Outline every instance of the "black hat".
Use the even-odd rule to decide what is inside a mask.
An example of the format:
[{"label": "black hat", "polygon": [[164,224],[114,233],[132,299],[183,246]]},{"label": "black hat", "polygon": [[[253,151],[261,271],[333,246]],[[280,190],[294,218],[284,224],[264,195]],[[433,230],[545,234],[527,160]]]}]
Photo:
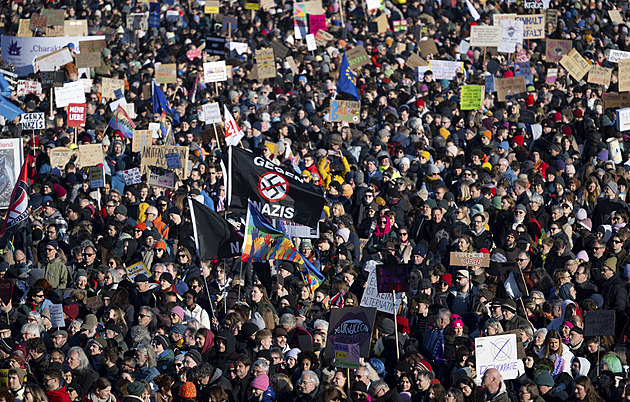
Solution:
[{"label": "black hat", "polygon": [[135,283],[144,282],[148,282],[149,280],[146,274],[140,274],[136,276],[134,281]]},{"label": "black hat", "polygon": [[202,357],[200,353],[196,350],[190,350],[186,355],[190,357],[197,365],[200,365],[202,362]]},{"label": "black hat", "polygon": [[170,214],[181,215],[181,213],[178,207],[174,206],[170,208],[169,207],[168,213]]},{"label": "black hat", "polygon": [[111,330],[116,333],[119,334],[123,333],[122,332],[121,328],[113,321],[109,319],[105,326],[106,331],[107,330]]},{"label": "black hat", "polygon": [[154,341],[158,344],[162,345],[165,350],[170,348],[170,342],[166,336],[160,334],[156,334],[154,338]]},{"label": "black hat", "polygon": [[166,272],[160,275],[160,281],[163,280],[164,280],[172,284],[174,283],[173,277],[171,273]]}]

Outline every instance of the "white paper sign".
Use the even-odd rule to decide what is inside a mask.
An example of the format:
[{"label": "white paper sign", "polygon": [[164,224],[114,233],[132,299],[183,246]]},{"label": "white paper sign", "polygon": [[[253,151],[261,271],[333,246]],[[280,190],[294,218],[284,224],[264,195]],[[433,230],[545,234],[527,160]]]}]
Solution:
[{"label": "white paper sign", "polygon": [[135,168],[127,170],[124,170],[121,172],[125,180],[125,184],[128,185],[133,185],[141,182],[141,177],[140,168]]},{"label": "white paper sign", "polygon": [[524,25],[523,21],[517,20],[500,20],[499,23],[502,29],[502,39],[501,44],[498,48],[498,51],[504,53],[514,53],[516,50],[516,44],[523,44],[523,29]]},{"label": "white paper sign", "polygon": [[486,370],[493,368],[497,369],[505,379],[516,379],[518,376],[518,364],[516,334],[509,334],[507,335],[501,335],[475,338],[476,369],[479,377],[482,377]]},{"label": "white paper sign", "polygon": [[630,52],[623,51],[611,49],[609,54],[608,57],[609,62],[614,63],[618,63],[618,61],[622,59],[626,59],[630,58]]},{"label": "white paper sign", "polygon": [[45,129],[45,118],[44,113],[29,113],[21,115],[21,124],[23,130],[41,130]]},{"label": "white paper sign", "polygon": [[84,86],[82,82],[77,81],[75,82],[66,83],[61,87],[55,87],[54,90],[56,106],[57,108],[61,108],[66,107],[71,103],[86,103],[85,93],[84,90]]},{"label": "white paper sign", "polygon": [[217,101],[212,103],[207,103],[202,106],[203,113],[204,117],[204,121],[209,124],[218,123],[222,121],[219,104]]},{"label": "white paper sign", "polygon": [[377,276],[375,267],[376,265],[374,261],[371,261],[366,264],[364,269],[370,272],[368,277],[367,286],[364,291],[360,306],[363,307],[373,307],[382,312],[390,314],[395,314],[397,311],[402,301],[401,296],[398,292],[396,295],[396,301],[394,302],[393,294],[389,293],[378,293],[377,286]]},{"label": "white paper sign", "polygon": [[93,80],[91,79],[80,79],[79,81],[84,85],[83,89],[85,93],[90,93],[91,91]]},{"label": "white paper sign", "polygon": [[49,308],[49,310],[52,326],[55,327],[61,328],[65,327],[65,323],[63,309],[63,304],[52,304]]},{"label": "white paper sign", "polygon": [[466,41],[462,39],[458,47],[458,53],[463,54],[467,53],[470,48],[470,44]]},{"label": "white paper sign", "polygon": [[433,76],[435,80],[443,80],[441,79],[451,80],[455,79],[457,73],[461,73],[464,71],[463,62],[448,61],[442,60],[431,60],[429,63],[429,70],[433,71]]},{"label": "white paper sign", "polygon": [[308,51],[315,51],[317,48],[315,37],[315,35],[313,34],[307,34],[305,38],[306,39],[307,47]]},{"label": "white paper sign", "polygon": [[620,109],[616,110],[617,124],[617,130],[622,132],[630,130],[630,108],[622,108],[624,109]]},{"label": "white paper sign", "polygon": [[42,94],[42,90],[41,83],[36,81],[24,80],[19,80],[17,86],[17,96],[21,96],[33,93],[33,94],[40,95]]},{"label": "white paper sign", "polygon": [[67,48],[62,49],[54,52],[44,56],[36,60],[37,65],[40,71],[48,72],[57,70],[60,67],[67,64],[72,62],[73,60],[72,56]]},{"label": "white paper sign", "polygon": [[248,45],[247,43],[237,42],[231,42],[230,41],[229,46],[230,51],[234,50],[240,55],[242,55],[247,52]]},{"label": "white paper sign", "polygon": [[227,69],[225,60],[222,61],[203,63],[204,73],[204,79],[205,83],[227,81]]}]

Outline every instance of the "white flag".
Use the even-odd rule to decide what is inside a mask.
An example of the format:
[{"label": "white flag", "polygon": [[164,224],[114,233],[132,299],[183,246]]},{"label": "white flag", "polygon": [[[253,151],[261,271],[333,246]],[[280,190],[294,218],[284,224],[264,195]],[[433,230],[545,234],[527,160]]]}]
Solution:
[{"label": "white flag", "polygon": [[224,105],[224,116],[225,124],[224,133],[227,146],[237,146],[244,135],[244,133],[236,123],[233,117],[225,104]]},{"label": "white flag", "polygon": [[476,21],[480,19],[480,15],[479,14],[470,1],[471,0],[466,0],[466,3],[469,11],[471,15],[474,19]]},{"label": "white flag", "polygon": [[519,289],[515,279],[514,273],[512,272],[511,271],[508,277],[504,283],[504,286],[507,294],[513,299],[517,299],[523,296]]}]

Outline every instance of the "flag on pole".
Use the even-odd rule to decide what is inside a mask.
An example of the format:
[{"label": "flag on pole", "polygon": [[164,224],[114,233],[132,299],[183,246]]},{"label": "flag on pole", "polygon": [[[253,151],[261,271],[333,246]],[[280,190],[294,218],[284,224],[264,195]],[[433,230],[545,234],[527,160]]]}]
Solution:
[{"label": "flag on pole", "polygon": [[231,258],[240,254],[242,249],[243,237],[231,224],[218,214],[198,201],[189,197],[188,200],[192,219],[194,237],[200,260]]},{"label": "flag on pole", "polygon": [[175,122],[180,123],[179,114],[173,114],[171,110],[167,99],[165,95],[158,85],[153,80],[152,85],[152,91],[153,113],[156,114],[161,114],[164,110]]},{"label": "flag on pole", "polygon": [[340,72],[339,77],[337,83],[337,92],[342,92],[347,94],[351,96],[354,101],[359,101],[359,96],[358,91],[356,85],[356,80],[349,66],[349,63],[345,51],[340,68]]},{"label": "flag on pole", "polygon": [[236,123],[234,119],[226,105],[224,103],[224,118],[225,124],[224,133],[226,144],[229,146],[235,146],[239,144],[244,134],[240,127]]},{"label": "flag on pole", "polygon": [[168,124],[166,114],[164,110],[163,110],[161,114],[159,119],[160,131],[162,135],[162,137],[166,138],[168,134]]},{"label": "flag on pole", "polygon": [[0,230],[0,236],[2,236],[16,232],[28,219],[29,193],[29,188],[27,174],[27,161],[25,160],[16,184],[11,195],[9,207],[4,221]]},{"label": "flag on pole", "polygon": [[109,122],[109,126],[114,130],[118,130],[122,133],[125,138],[133,138],[133,132],[136,127],[133,121],[122,107],[118,106],[112,117]]}]

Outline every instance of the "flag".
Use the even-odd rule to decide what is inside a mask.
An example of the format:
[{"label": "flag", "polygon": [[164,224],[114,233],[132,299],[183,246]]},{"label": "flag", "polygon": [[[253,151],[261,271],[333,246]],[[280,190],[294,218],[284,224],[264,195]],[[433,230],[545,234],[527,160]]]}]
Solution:
[{"label": "flag", "polygon": [[231,147],[231,156],[229,161],[234,168],[229,170],[230,191],[232,195],[230,204],[247,210],[247,199],[255,203],[259,211],[267,218],[294,222],[314,228],[318,225],[325,201],[321,187],[304,182],[296,172],[273,164],[262,156],[257,156],[243,149],[236,147]]},{"label": "flag", "polygon": [[168,126],[166,114],[164,110],[163,110],[159,119],[160,131],[163,137],[166,138],[168,134]]},{"label": "flag", "polygon": [[194,237],[199,255],[200,260],[230,258],[241,254],[243,240],[243,236],[227,221],[217,213],[196,200],[189,197],[188,199],[192,220]]},{"label": "flag", "polygon": [[195,100],[196,96],[199,86],[200,76],[200,72],[197,72],[194,84],[192,89],[189,95],[189,100],[194,103],[195,103]]},{"label": "flag", "polygon": [[287,234],[282,223],[278,219],[278,228],[275,228],[268,219],[261,215],[254,203],[249,202],[243,249],[240,261],[259,262],[275,259],[295,262],[298,266],[300,274],[304,283],[308,284],[312,292],[324,282],[325,278],[317,268],[297,250],[290,238]]},{"label": "flag", "polygon": [[229,146],[237,146],[244,135],[244,133],[236,123],[233,117],[225,104],[224,105],[224,120],[225,122],[224,133],[226,144]]},{"label": "flag", "polygon": [[122,107],[118,106],[112,117],[109,122],[109,127],[115,130],[119,130],[125,138],[133,138],[133,132],[136,127],[133,121]]},{"label": "flag", "polygon": [[0,114],[8,120],[11,121],[15,120],[18,116],[25,113],[25,112],[9,100],[12,94],[11,90],[10,85],[5,78],[4,75],[0,74]]},{"label": "flag", "polygon": [[466,3],[469,11],[474,20],[477,21],[480,19],[480,15],[473,5],[470,1],[471,0],[466,0]]},{"label": "flag", "polygon": [[152,94],[153,108],[153,114],[160,114],[164,111],[170,114],[172,113],[166,97],[165,95],[158,85],[157,85],[154,80],[152,84],[153,88]]},{"label": "flag", "polygon": [[0,230],[0,236],[16,232],[28,219],[29,193],[29,188],[27,176],[28,165],[26,160],[25,160],[16,184],[11,195],[10,202],[7,214]]},{"label": "flag", "polygon": [[342,92],[347,94],[351,96],[354,101],[359,101],[359,96],[358,91],[356,85],[356,80],[351,71],[347,57],[345,51],[340,68],[340,72],[339,77],[337,83],[337,92]]}]

